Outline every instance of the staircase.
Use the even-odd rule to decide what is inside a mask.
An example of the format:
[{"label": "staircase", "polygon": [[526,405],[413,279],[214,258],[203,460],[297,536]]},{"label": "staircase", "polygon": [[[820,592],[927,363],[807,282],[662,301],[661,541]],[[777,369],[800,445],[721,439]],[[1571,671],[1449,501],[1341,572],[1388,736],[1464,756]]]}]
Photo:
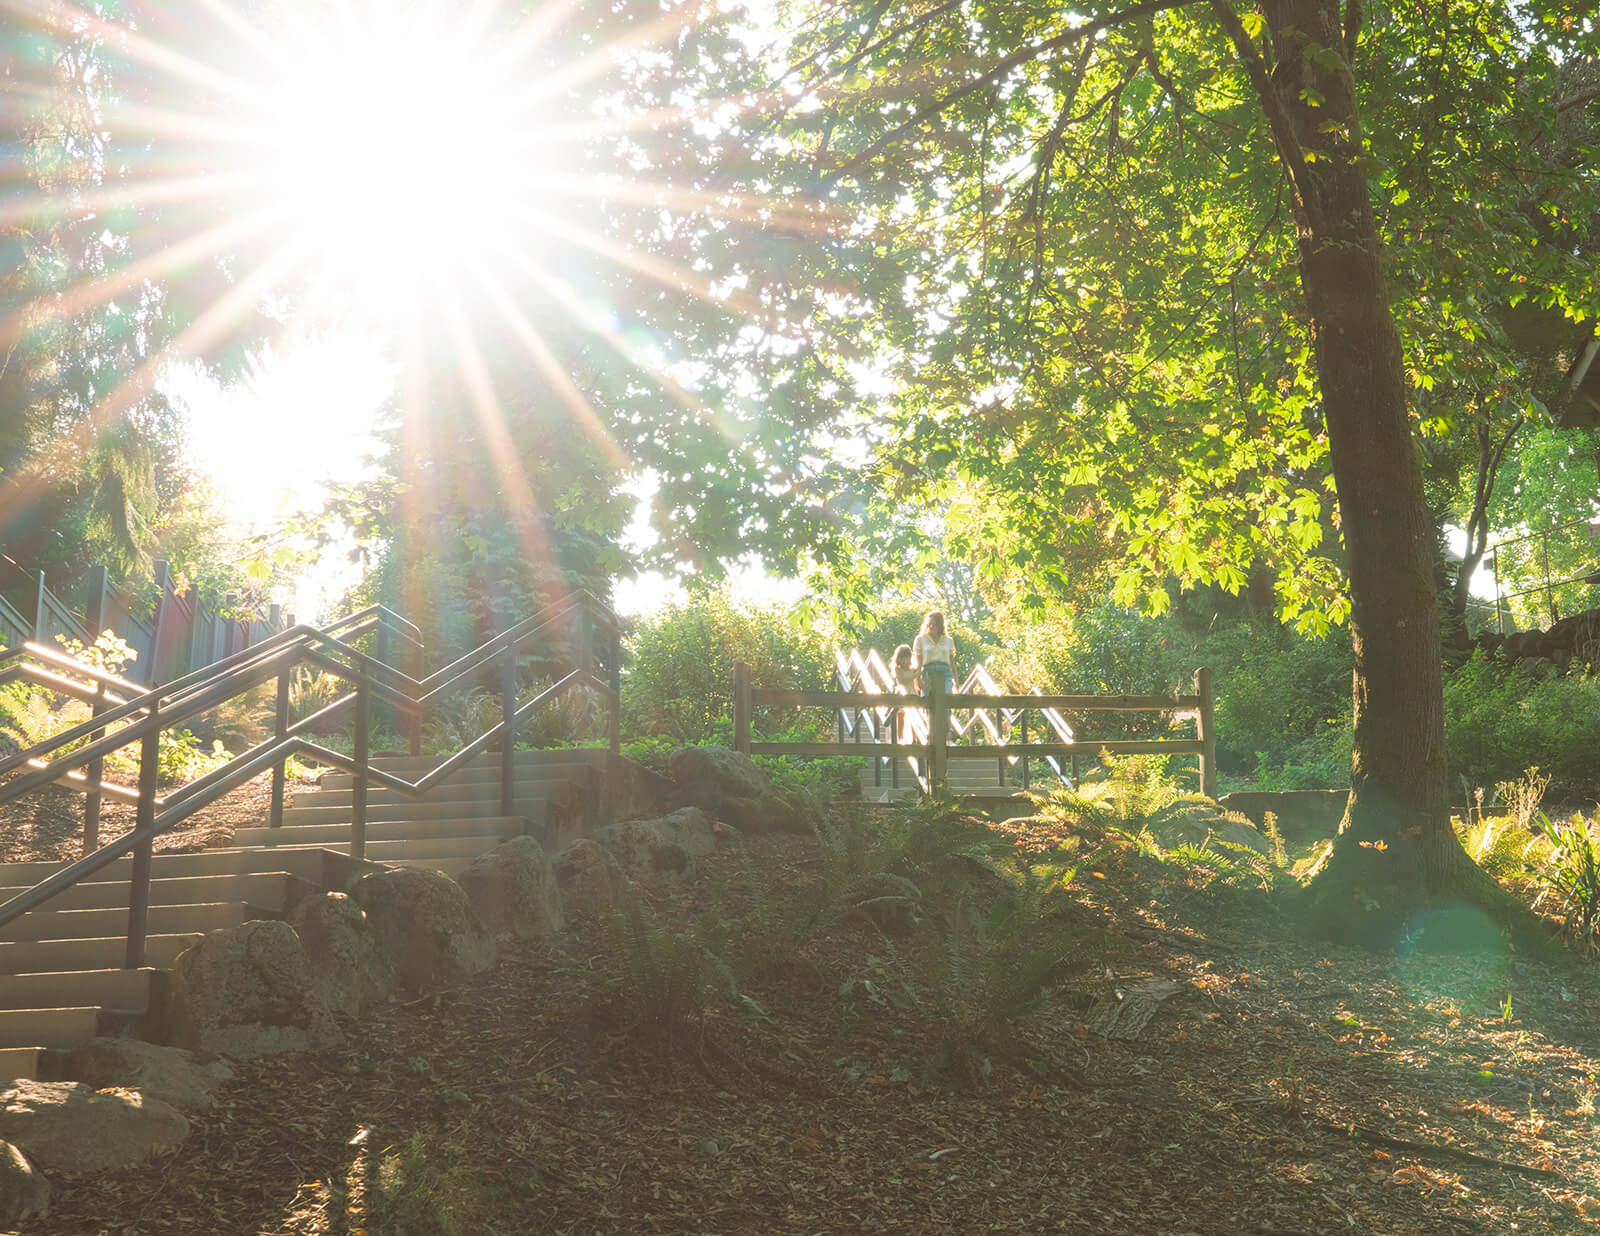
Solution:
[{"label": "staircase", "polygon": [[[0,1078],[49,1076],[52,1052],[78,1048],[100,1033],[139,1032],[159,1007],[165,970],[206,932],[252,919],[286,917],[300,899],[327,890],[343,890],[378,864],[433,868],[455,875],[505,839],[527,832],[553,849],[662,790],[653,775],[604,749],[517,752],[513,765],[516,815],[502,815],[499,755],[480,756],[419,801],[388,791],[369,791],[364,861],[350,858],[353,775],[325,773],[316,789],[292,794],[280,827],[241,827],[229,847],[153,856],[144,968],[124,969],[132,859],[121,859],[0,930]],[[38,883],[66,863],[0,864],[0,903]],[[409,779],[437,764],[434,757],[374,757],[372,767]]]},{"label": "staircase", "polygon": [[[0,864],[0,1077],[50,1077],[60,1053],[105,1032],[147,1033],[159,1023],[167,967],[208,931],[254,919],[287,917],[299,900],[324,890],[343,890],[380,863],[439,868],[453,875],[510,836],[531,833],[553,850],[607,821],[654,806],[663,798],[664,780],[620,757],[618,722],[620,643],[615,615],[587,594],[576,593],[523,620],[426,678],[414,678],[383,659],[386,638],[420,648],[413,626],[378,605],[319,629],[299,625],[150,691],[34,643],[0,651],[0,683],[20,680],[91,705],[91,718],[22,752],[0,758],[0,805],[62,784],[85,795],[86,856],[76,862]],[[158,795],[159,735],[273,681],[278,695],[272,735],[195,780]],[[501,719],[449,757],[372,756],[367,745],[377,708],[388,708],[419,751],[423,719],[455,690],[481,691],[496,682]],[[227,846],[191,853],[153,854],[155,838],[238,786],[270,771],[274,805],[259,825],[240,829]],[[608,748],[515,752],[507,766],[498,749],[514,748],[525,719],[570,691],[581,693],[580,709],[608,722]],[[344,684],[345,694],[298,721],[289,712],[291,677],[306,663]],[[526,700],[518,677],[523,659],[569,656],[574,668]],[[96,835],[100,800],[106,795],[135,805],[135,830],[108,841]],[[334,769],[313,789],[282,798],[286,760],[307,758]],[[106,778],[101,760],[124,747],[138,756],[138,787]],[[351,755],[313,740],[349,723]],[[133,877],[141,857],[150,867],[142,917],[129,911],[145,886]],[[375,633],[378,657],[351,642]]]},{"label": "staircase", "polygon": [[[988,757],[964,757],[952,752],[947,759],[947,786],[955,797],[1007,799],[1017,797],[1023,793],[1021,764],[1008,762],[1003,783],[997,759]],[[909,760],[902,758],[896,761],[899,766],[896,788],[888,759],[878,760],[879,770],[876,777],[871,762],[861,772],[862,800],[871,803],[887,804],[914,801],[922,795],[923,789]],[[1041,773],[1053,783],[1055,773],[1038,760],[1030,776],[1031,784],[1038,787]]]},{"label": "staircase", "polygon": [[[368,865],[319,847],[298,847],[272,851],[243,847],[153,856],[144,967],[124,969],[132,859],[123,858],[54,898],[49,909],[35,911],[8,925],[0,938],[0,1077],[33,1078],[50,1074],[45,1062],[50,1051],[78,1048],[100,1033],[137,1032],[158,1004],[164,971],[206,932],[250,919],[283,917],[308,892],[345,887]],[[66,864],[58,863],[0,864],[0,902],[16,895]]]}]

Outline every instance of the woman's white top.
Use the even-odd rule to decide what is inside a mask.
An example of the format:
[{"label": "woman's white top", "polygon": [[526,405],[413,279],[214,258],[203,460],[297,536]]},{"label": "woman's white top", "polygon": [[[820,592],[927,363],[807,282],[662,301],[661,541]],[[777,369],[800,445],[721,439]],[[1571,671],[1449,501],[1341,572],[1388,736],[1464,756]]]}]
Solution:
[{"label": "woman's white top", "polygon": [[913,646],[915,663],[919,666],[941,662],[953,667],[954,661],[954,649],[953,638],[947,633],[941,640],[934,640],[922,634],[918,635]]}]

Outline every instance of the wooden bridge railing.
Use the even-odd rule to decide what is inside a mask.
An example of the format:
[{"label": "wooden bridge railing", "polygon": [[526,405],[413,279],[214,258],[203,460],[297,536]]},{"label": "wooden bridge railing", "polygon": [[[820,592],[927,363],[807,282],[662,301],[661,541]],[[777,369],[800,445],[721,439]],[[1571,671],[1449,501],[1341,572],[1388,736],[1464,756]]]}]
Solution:
[{"label": "wooden bridge railing", "polygon": [[[1093,757],[1106,750],[1118,754],[1197,755],[1202,793],[1216,796],[1216,742],[1212,672],[1206,666],[1195,671],[1192,694],[1157,696],[1120,695],[946,694],[937,691],[927,696],[849,691],[812,691],[755,687],[747,664],[737,663],[734,675],[734,746],[746,754],[912,758],[927,761],[931,786],[944,785],[951,749],[951,712],[964,709],[1068,712],[1145,711],[1192,715],[1198,726],[1194,739],[1102,740],[1086,739],[1070,742],[1026,742],[1010,743],[979,743],[953,747],[959,755],[1008,759]],[[861,742],[859,726],[856,742],[764,742],[751,739],[754,709],[785,707],[857,710],[923,708],[929,713],[928,743]]]}]

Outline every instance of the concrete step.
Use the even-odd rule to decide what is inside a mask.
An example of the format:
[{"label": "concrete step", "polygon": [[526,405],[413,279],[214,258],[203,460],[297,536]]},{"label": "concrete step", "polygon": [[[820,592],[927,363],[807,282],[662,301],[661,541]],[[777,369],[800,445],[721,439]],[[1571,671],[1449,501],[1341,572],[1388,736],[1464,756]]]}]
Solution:
[{"label": "concrete step", "polygon": [[[513,782],[566,783],[580,791],[597,785],[601,775],[600,770],[584,766],[573,766],[569,768],[534,769],[522,768],[515,770]],[[459,770],[429,792],[469,789],[473,791],[484,790],[498,792],[501,778],[498,766],[492,768]],[[353,774],[327,774],[319,782],[315,792],[340,792],[352,789],[355,781]],[[393,774],[414,782],[428,769],[398,771]],[[378,785],[369,780],[369,793],[388,792]]]},{"label": "concrete step", "polygon": [[[0,935],[8,942],[102,938],[127,932],[128,908],[118,908],[73,910],[41,910],[26,915],[0,929]],[[150,906],[147,920],[147,931],[159,934],[205,932],[220,927],[235,925],[248,919],[271,915],[237,902],[171,906]]]},{"label": "concrete step", "polygon": [[142,1013],[148,1010],[153,969],[147,968],[133,970],[109,968],[93,970],[47,972],[0,976],[0,1011],[91,1006]]},{"label": "concrete step", "polygon": [[0,1048],[0,1080],[34,1080],[38,1078],[40,1059],[42,1048],[31,1047]]},{"label": "concrete step", "polygon": [[83,1045],[95,1037],[101,1008],[96,1006],[0,1011],[0,1048],[32,1047],[37,1048],[71,1049]]},{"label": "concrete step", "polygon": [[[369,788],[367,800],[370,807],[382,804],[409,805],[449,803],[491,803],[497,806],[500,800],[500,783],[498,777],[492,780],[447,783],[417,797],[386,789]],[[574,777],[519,778],[513,783],[514,794],[519,802],[537,798],[557,801],[579,792],[579,782]],[[300,791],[290,796],[285,809],[329,807],[350,807],[353,799],[353,788]]]},{"label": "concrete step", "polygon": [[[342,888],[353,872],[351,861],[346,855],[330,852],[320,855],[309,849],[290,858],[276,858],[254,847],[228,847],[183,853],[155,854],[152,861],[152,879],[217,876],[258,872],[287,872],[309,882],[331,888]],[[11,888],[29,888],[68,864],[64,862],[32,862],[0,865],[0,886]],[[123,858],[95,873],[83,883],[126,883],[130,877],[132,858]]]},{"label": "concrete step", "polygon": [[[503,818],[497,796],[493,801],[383,804],[368,807],[367,822],[400,822]],[[352,812],[349,806],[286,808],[283,815],[283,828],[332,824],[349,824]],[[526,817],[540,824],[547,817],[549,804],[545,799],[531,798],[516,801],[514,819]],[[267,827],[252,827],[236,830],[235,843],[241,845],[262,845],[261,835],[274,831]]]},{"label": "concrete step", "polygon": [[[458,836],[393,840],[368,840],[366,844],[367,859],[370,863],[415,866],[436,866],[440,860],[454,858],[470,860],[497,847],[507,838],[499,835],[464,835]],[[348,830],[346,830],[346,840],[343,844],[344,851],[348,852]]]},{"label": "concrete step", "polygon": [[475,860],[477,855],[469,856],[425,858],[400,858],[387,860],[387,866],[415,868],[440,871],[453,878],[468,868]]},{"label": "concrete step", "polygon": [[[517,751],[513,763],[518,775],[541,777],[568,776],[581,777],[585,774],[603,770],[610,753],[597,749],[576,749],[569,751],[545,752]],[[394,775],[414,779],[431,771],[444,761],[442,756],[386,756],[373,758],[372,765]],[[477,758],[451,773],[449,781],[498,781],[501,767],[498,752]],[[318,778],[319,787],[325,789],[348,789],[355,783],[353,774],[327,771]]]},{"label": "concrete step", "polygon": [[[8,975],[110,969],[122,966],[126,955],[125,934],[108,937],[0,943],[0,974]],[[170,968],[178,956],[203,938],[200,932],[147,934],[145,951],[147,965],[161,969]],[[126,916],[119,930],[126,931]]]},{"label": "concrete step", "polygon": [[[486,815],[466,818],[426,818],[394,820],[369,820],[366,827],[366,837],[369,850],[374,841],[395,842],[464,836],[488,836],[503,839],[523,833],[527,827],[523,816]],[[351,826],[348,812],[338,822],[289,825],[278,829],[254,828],[239,830],[235,839],[243,844],[276,848],[284,846],[324,846],[348,854]]]},{"label": "concrete step", "polygon": [[[290,906],[294,898],[307,890],[307,883],[285,873],[264,872],[151,879],[149,905],[180,905],[234,901],[245,901],[262,908],[284,911]],[[57,894],[44,908],[55,911],[116,908],[127,909],[130,893],[130,882],[101,881],[76,885]],[[24,888],[0,888],[0,904],[28,890]]]}]

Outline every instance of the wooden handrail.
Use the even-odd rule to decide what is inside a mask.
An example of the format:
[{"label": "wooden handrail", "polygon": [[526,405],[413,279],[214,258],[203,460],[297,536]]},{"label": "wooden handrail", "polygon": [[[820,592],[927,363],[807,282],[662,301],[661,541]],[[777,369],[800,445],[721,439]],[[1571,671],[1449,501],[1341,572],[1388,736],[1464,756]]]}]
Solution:
[{"label": "wooden handrail", "polygon": [[[1193,694],[1137,695],[942,692],[915,696],[882,690],[888,673],[876,651],[835,655],[840,680],[880,689],[862,690],[804,690],[756,687],[751,683],[749,667],[740,662],[734,669],[734,746],[746,754],[927,758],[932,787],[943,783],[945,764],[952,749],[962,755],[1025,763],[1032,758],[1065,759],[1100,753],[1198,755],[1202,794],[1216,796],[1216,739],[1212,672],[1207,667],[1195,671]],[[1109,711],[1155,711],[1195,720],[1198,734],[1194,739],[1078,740],[1060,715],[1063,710],[1078,712]],[[756,707],[826,708],[840,711],[840,741],[796,743],[754,741],[750,730]],[[846,714],[909,708],[913,717],[926,716],[926,742],[916,744],[876,741],[863,743],[857,727],[855,743],[843,741]],[[990,742],[950,748],[950,709],[973,709],[974,717],[958,729],[958,736],[980,724],[992,739],[1003,737],[1001,727],[988,714],[997,712],[1023,722],[1024,740],[1016,743]],[[1026,719],[1029,712],[1044,715],[1054,732],[1068,741],[1026,742]],[[974,670],[967,681],[996,686],[992,677]]]}]

